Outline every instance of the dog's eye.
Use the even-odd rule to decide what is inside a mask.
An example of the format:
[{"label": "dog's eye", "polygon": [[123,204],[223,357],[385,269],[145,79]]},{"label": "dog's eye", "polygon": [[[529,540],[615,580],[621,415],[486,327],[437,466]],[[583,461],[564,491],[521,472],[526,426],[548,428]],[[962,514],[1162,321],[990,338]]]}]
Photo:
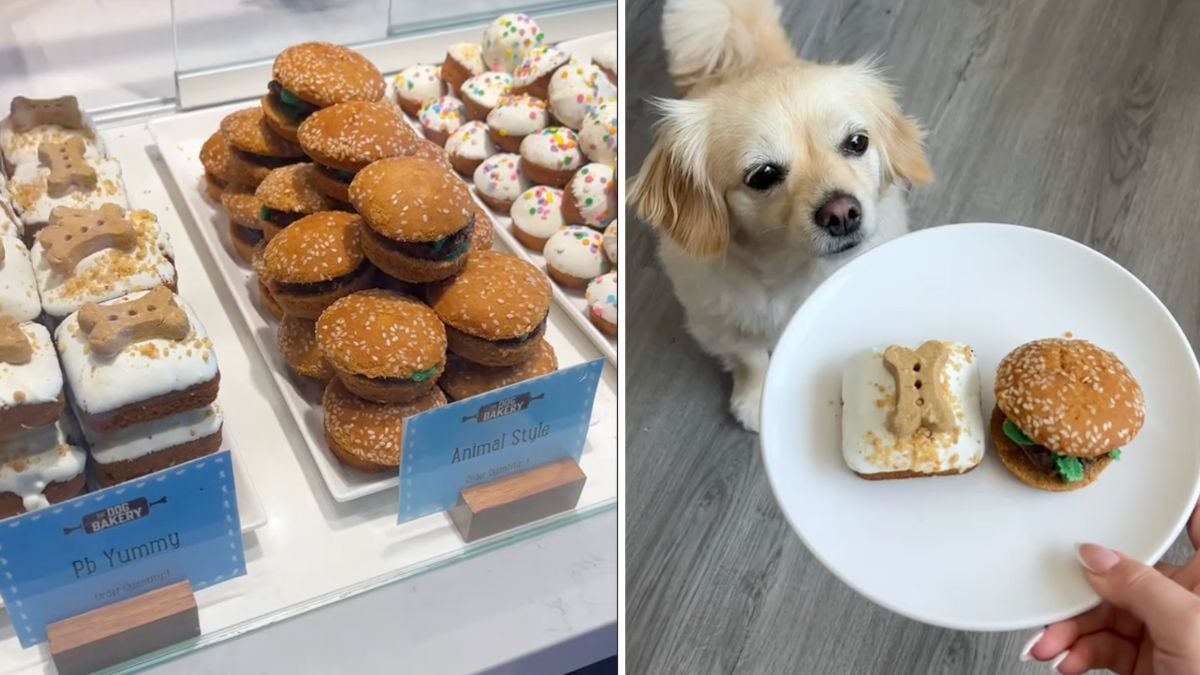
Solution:
[{"label": "dog's eye", "polygon": [[865,153],[869,145],[869,140],[867,135],[863,133],[856,133],[847,137],[842,144],[842,150],[845,154],[853,156],[860,156]]},{"label": "dog's eye", "polygon": [[782,167],[774,164],[764,164],[750,170],[745,177],[744,181],[747,186],[755,190],[762,191],[768,190],[783,180],[786,172]]}]

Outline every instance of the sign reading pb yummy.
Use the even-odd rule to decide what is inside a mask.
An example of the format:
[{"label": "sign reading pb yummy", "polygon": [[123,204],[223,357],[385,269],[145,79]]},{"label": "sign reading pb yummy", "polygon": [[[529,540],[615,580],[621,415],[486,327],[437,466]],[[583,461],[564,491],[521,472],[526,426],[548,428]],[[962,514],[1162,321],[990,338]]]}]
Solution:
[{"label": "sign reading pb yummy", "polygon": [[224,451],[74,499],[0,522],[0,590],[22,646],[28,647],[46,640],[46,626],[52,623],[186,579],[196,590],[246,573],[230,453]]}]

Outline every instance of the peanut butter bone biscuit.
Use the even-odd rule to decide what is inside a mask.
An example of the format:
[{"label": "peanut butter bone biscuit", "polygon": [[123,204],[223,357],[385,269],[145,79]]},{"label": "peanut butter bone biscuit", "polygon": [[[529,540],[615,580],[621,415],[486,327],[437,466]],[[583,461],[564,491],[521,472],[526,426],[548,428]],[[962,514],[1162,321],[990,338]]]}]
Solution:
[{"label": "peanut butter bone biscuit", "polygon": [[125,302],[105,305],[87,304],[79,312],[78,320],[80,328],[87,335],[89,347],[97,353],[108,356],[116,354],[128,344],[153,339],[183,340],[189,333],[189,324],[186,312],[175,304],[172,292],[167,287],[158,287],[137,299]]},{"label": "peanut butter bone biscuit", "polygon": [[47,195],[56,198],[62,197],[76,189],[90,191],[95,189],[98,178],[95,168],[90,165],[85,158],[86,146],[81,138],[73,137],[61,143],[41,143],[38,150],[39,161],[50,170],[47,180]]},{"label": "peanut butter bone biscuit", "polygon": [[109,248],[128,250],[136,246],[137,236],[132,223],[126,219],[124,209],[114,204],[105,204],[94,210],[57,207],[51,212],[49,225],[38,233],[37,238],[44,250],[46,260],[53,269],[63,275],[73,272],[78,263],[91,254]]},{"label": "peanut butter bone biscuit", "polygon": [[16,365],[28,363],[32,358],[32,346],[29,340],[14,317],[8,315],[0,316],[0,362]]},{"label": "peanut butter bone biscuit", "polygon": [[11,101],[10,112],[13,131],[20,133],[27,132],[36,126],[52,124],[71,129],[84,129],[84,121],[75,96],[64,96],[52,99],[32,99],[18,95]]},{"label": "peanut butter bone biscuit", "polygon": [[888,424],[891,431],[899,438],[909,437],[922,426],[934,432],[951,431],[955,426],[955,417],[946,392],[939,379],[949,357],[949,347],[940,341],[926,341],[916,351],[895,345],[889,346],[884,353],[884,364],[896,379],[896,409],[889,415]]}]

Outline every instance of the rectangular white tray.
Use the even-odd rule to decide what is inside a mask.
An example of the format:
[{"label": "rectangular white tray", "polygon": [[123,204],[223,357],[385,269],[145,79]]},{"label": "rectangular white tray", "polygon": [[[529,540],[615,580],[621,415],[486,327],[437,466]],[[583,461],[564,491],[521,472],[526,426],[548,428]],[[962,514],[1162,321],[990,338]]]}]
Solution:
[{"label": "rectangular white tray", "polygon": [[[230,244],[226,217],[217,205],[210,202],[203,193],[203,168],[198,158],[201,145],[218,127],[221,119],[232,111],[257,104],[256,100],[171,116],[152,121],[148,125],[170,174],[183,196],[200,240],[211,255],[253,338],[332,497],[341,503],[398,487],[398,476],[389,473],[371,474],[346,467],[329,453],[324,439],[320,386],[291,375],[276,346],[276,322],[259,304],[256,283],[250,268],[234,256]],[[578,309],[557,297],[549,316],[545,339],[555,348],[561,368],[607,356],[600,344],[580,327],[591,325]],[[615,361],[610,358],[597,394],[586,455],[597,433],[606,439],[606,445],[614,442],[617,430]],[[505,233],[495,239],[495,249],[513,253],[512,238]]]}]

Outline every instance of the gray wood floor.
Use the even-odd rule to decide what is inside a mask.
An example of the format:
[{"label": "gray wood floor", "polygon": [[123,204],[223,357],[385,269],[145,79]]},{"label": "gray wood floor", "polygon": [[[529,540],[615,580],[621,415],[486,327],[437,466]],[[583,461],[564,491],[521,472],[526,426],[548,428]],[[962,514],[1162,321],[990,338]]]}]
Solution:
[{"label": "gray wood floor", "polygon": [[[1142,278],[1175,314],[1194,346],[1200,333],[1200,36],[1200,2],[1189,0],[990,1],[930,0],[812,0],[788,3],[784,17],[803,57],[834,62],[880,53],[907,111],[926,124],[937,183],[913,195],[910,212],[915,227],[970,220],[1024,223],[1059,232],[1100,249]],[[627,213],[627,522],[628,666],[636,673],[780,672],[789,673],[1018,673],[1046,671],[1016,660],[1024,634],[968,634],[926,627],[875,607],[841,584],[805,550],[776,509],[758,455],[757,437],[740,430],[725,410],[729,381],[682,330],[682,313],[656,260],[653,233]],[[627,136],[629,172],[636,172],[647,152],[652,120],[645,98],[671,95],[659,34],[660,0],[627,1]],[[1178,542],[1167,558],[1177,560],[1191,549]]]}]

